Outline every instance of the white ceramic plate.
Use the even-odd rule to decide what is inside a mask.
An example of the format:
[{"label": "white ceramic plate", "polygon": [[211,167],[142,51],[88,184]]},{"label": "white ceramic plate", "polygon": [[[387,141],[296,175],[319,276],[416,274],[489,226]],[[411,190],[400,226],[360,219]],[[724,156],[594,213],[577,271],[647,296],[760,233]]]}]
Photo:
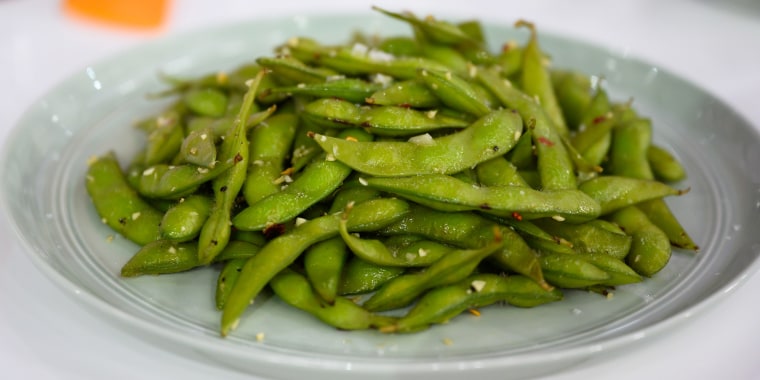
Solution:
[{"label": "white ceramic plate", "polygon": [[[545,373],[678,326],[679,322],[727,293],[758,267],[760,211],[759,173],[751,167],[760,161],[760,137],[746,122],[712,96],[673,75],[614,51],[543,34],[540,41],[557,65],[604,76],[611,92],[618,101],[633,97],[638,111],[654,119],[655,141],[675,151],[690,175],[682,185],[692,189],[688,195],[668,201],[702,248],[699,254],[677,251],[665,270],[640,284],[621,287],[610,300],[586,292],[567,292],[564,301],[528,310],[500,306],[485,308],[480,317],[463,315],[449,323],[414,335],[385,335],[375,332],[343,332],[334,330],[273,298],[259,303],[230,338],[223,339],[217,334],[220,315],[212,305],[216,271],[210,269],[168,276],[121,279],[118,271],[138,247],[118,237],[109,243],[107,237],[113,234],[94,212],[83,185],[87,158],[114,149],[124,163],[141,145],[142,134],[129,126],[136,120],[159,110],[165,104],[146,100],[144,95],[163,88],[156,75],[160,72],[189,76],[229,69],[269,53],[290,36],[309,36],[325,42],[344,42],[355,29],[383,35],[408,34],[406,25],[377,15],[359,15],[355,17],[303,17],[252,22],[206,30],[150,43],[84,69],[52,90],[29,109],[7,141],[1,156],[2,203],[28,253],[45,273],[81,303],[113,322],[171,351],[260,375],[284,378],[409,378],[433,371],[436,378],[458,378],[464,369],[481,374],[505,374],[515,377]],[[526,37],[507,26],[487,26],[488,37],[495,47],[508,39]],[[266,335],[261,343],[254,338],[260,331]]]}]

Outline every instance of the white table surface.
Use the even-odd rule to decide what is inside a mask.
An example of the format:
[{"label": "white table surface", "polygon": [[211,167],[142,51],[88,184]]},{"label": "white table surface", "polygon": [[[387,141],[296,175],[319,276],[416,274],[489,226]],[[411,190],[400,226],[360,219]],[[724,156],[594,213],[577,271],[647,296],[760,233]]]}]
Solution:
[{"label": "white table surface", "polygon": [[[175,0],[167,23],[160,31],[145,33],[104,27],[70,19],[61,12],[61,2],[37,0],[0,0],[0,143],[4,141],[24,110],[54,85],[94,61],[153,38],[226,22],[309,11],[367,12],[371,3],[390,9],[410,9],[422,13],[447,14],[509,23],[520,17],[535,21],[541,30],[565,34],[607,46],[623,47],[632,55],[678,73],[728,103],[755,126],[760,127],[760,2],[752,0],[608,1],[601,0],[559,1],[372,1],[270,1],[266,2]],[[83,309],[42,274],[20,248],[6,215],[0,212],[0,379],[152,379],[175,378],[187,380],[212,378],[251,379],[259,378],[185,359],[144,342]],[[760,379],[760,303],[755,293],[760,293],[760,276],[754,275],[712,308],[687,319],[682,326],[638,345],[547,377],[554,380],[667,378],[676,379]]]}]

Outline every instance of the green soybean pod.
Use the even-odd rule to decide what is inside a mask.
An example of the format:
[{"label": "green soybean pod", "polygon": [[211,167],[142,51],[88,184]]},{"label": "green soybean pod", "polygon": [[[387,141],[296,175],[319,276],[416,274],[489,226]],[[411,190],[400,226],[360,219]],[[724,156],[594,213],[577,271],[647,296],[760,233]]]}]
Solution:
[{"label": "green soybean pod", "polygon": [[207,127],[189,132],[182,142],[179,155],[181,161],[192,164],[209,168],[213,167],[216,162],[216,158],[217,152],[212,129]]},{"label": "green soybean pod", "polygon": [[[244,266],[241,275],[231,293],[223,311],[221,321],[221,334],[225,336],[235,329],[244,311],[273,277],[293,263],[301,254],[307,248],[315,243],[338,235],[341,215],[333,214],[310,220],[268,242],[257,254],[249,259]],[[376,230],[399,219],[408,211],[408,203],[395,199],[378,199],[364,202],[356,205],[348,221],[349,229],[356,231]]]},{"label": "green soybean pod", "polygon": [[376,135],[383,136],[408,136],[417,135],[438,130],[451,129],[449,128],[461,129],[469,126],[470,122],[466,120],[439,114],[436,110],[428,111],[421,111],[406,107],[394,106],[380,106],[367,109],[363,111],[361,126]]},{"label": "green soybean pod", "polygon": [[522,128],[522,122],[518,115],[506,110],[499,110],[491,113],[475,121],[472,125],[458,132],[436,139],[431,138],[413,142],[382,141],[378,142],[357,142],[315,134],[314,139],[325,151],[339,161],[360,172],[377,176],[401,176],[432,173],[455,173],[507,152],[519,138]]},{"label": "green soybean pod", "polygon": [[640,118],[635,119],[617,126],[613,129],[611,147],[610,145],[608,168],[609,172],[615,175],[625,176],[635,178],[650,179],[654,178],[651,168],[647,159],[647,150],[651,144],[652,134],[651,120]]},{"label": "green soybean pod", "polygon": [[417,43],[413,38],[406,36],[385,37],[378,45],[378,49],[393,55],[401,57],[406,56],[419,56],[419,48]]},{"label": "green soybean pod", "polygon": [[150,131],[147,137],[145,152],[144,164],[148,166],[168,161],[172,158],[177,155],[181,147],[184,135],[180,122],[180,114],[175,111],[171,110],[156,117],[156,127]]},{"label": "green soybean pod", "polygon": [[277,296],[290,305],[307,312],[313,315],[323,322],[341,330],[360,330],[372,328],[381,328],[395,323],[396,318],[372,313],[353,302],[342,297],[337,297],[334,303],[326,305],[320,302],[319,296],[315,294],[308,281],[304,276],[291,270],[284,270],[272,278],[270,285]]},{"label": "green soybean pod", "polygon": [[406,274],[395,278],[386,283],[363,304],[364,308],[371,311],[379,311],[390,310],[406,306],[425,291],[434,287],[446,285],[460,281],[470,275],[477,265],[485,258],[503,247],[500,235],[496,234],[496,240],[480,248],[472,249],[455,250],[446,255],[428,267],[424,271],[412,274]]},{"label": "green soybean pod", "polygon": [[471,114],[477,117],[481,117],[490,113],[492,109],[488,106],[489,101],[469,82],[458,75],[449,70],[443,71],[424,69],[419,70],[418,79],[427,85],[430,90],[446,105],[454,109]]},{"label": "green soybean pod", "polygon": [[602,282],[601,285],[612,286],[618,286],[628,284],[637,283],[642,281],[642,277],[635,271],[620,259],[611,256],[606,254],[593,253],[591,254],[579,254],[582,258],[608,274],[609,278]]},{"label": "green soybean pod", "polygon": [[599,254],[605,254],[622,260],[630,250],[631,242],[631,238],[616,225],[607,221],[601,219],[597,219],[582,223],[576,224],[560,222],[550,219],[536,220],[537,225],[547,232],[572,243],[575,250],[580,253]]},{"label": "green soybean pod", "polygon": [[[398,221],[386,227],[379,232],[384,235],[412,234],[422,236],[459,247],[471,248],[480,247],[486,244],[494,238],[494,227],[498,224],[480,215],[470,212],[450,213],[433,210],[422,206],[411,207],[411,211]],[[502,226],[499,231],[504,241],[504,249],[490,256],[489,260],[501,268],[527,276],[543,287],[550,287],[544,280],[536,254],[515,231],[508,227]]]},{"label": "green soybean pod", "polygon": [[583,256],[578,255],[555,253],[545,253],[540,256],[541,267],[547,281],[551,284],[563,288],[583,288],[594,285],[603,284],[610,279],[610,275],[587,260]]},{"label": "green soybean pod", "polygon": [[686,179],[686,171],[679,161],[669,152],[665,149],[656,145],[650,145],[647,150],[646,157],[655,177],[666,182],[677,182]]},{"label": "green soybean pod", "polygon": [[271,93],[275,94],[298,95],[309,96],[321,98],[336,98],[345,100],[351,102],[359,103],[364,102],[367,97],[382,88],[381,84],[367,81],[356,78],[347,78],[340,76],[328,77],[325,82],[319,83],[300,83],[294,86],[276,87],[272,88]]},{"label": "green soybean pod", "polygon": [[243,185],[242,191],[247,203],[252,204],[280,190],[282,184],[276,180],[282,176],[283,168],[292,147],[298,125],[298,117],[295,113],[285,112],[278,112],[252,129],[250,133],[249,158],[249,165],[246,180]]},{"label": "green soybean pod", "polygon": [[226,261],[219,274],[217,280],[215,295],[215,302],[217,310],[223,310],[224,306],[235,283],[239,277],[243,266],[247,260],[247,258],[239,258],[237,259],[233,259]]},{"label": "green soybean pod", "polygon": [[[239,213],[232,219],[232,223],[236,228],[244,230],[262,230],[271,225],[285,222],[294,218],[316,203],[325,198],[341,185],[351,172],[349,167],[327,155],[324,160],[317,160],[308,165],[295,180],[290,183],[285,189],[272,194],[250,205]],[[347,130],[340,135],[346,138],[351,137],[355,140],[364,141],[371,139],[371,135],[361,130]]]},{"label": "green soybean pod", "polygon": [[375,290],[387,282],[405,272],[406,269],[402,267],[378,265],[362,259],[358,256],[354,256],[349,259],[344,268],[339,286],[338,293],[342,295],[348,295],[368,293]]},{"label": "green soybean pod", "polygon": [[115,231],[130,240],[142,246],[161,237],[159,227],[163,214],[143,199],[137,193],[128,183],[113,152],[108,153],[89,162],[85,183],[86,189],[102,221]]},{"label": "green soybean pod", "polygon": [[201,116],[218,117],[223,116],[226,112],[228,99],[226,94],[219,90],[214,88],[201,88],[199,89],[193,89],[184,94],[184,103],[191,111]]},{"label": "green soybean pod", "polygon": [[183,272],[197,267],[202,265],[198,259],[196,243],[179,243],[167,240],[156,240],[146,244],[139,249],[121,269],[121,276],[126,277],[134,277],[144,275],[153,275]]},{"label": "green soybean pod", "polygon": [[344,264],[348,256],[348,251],[345,243],[339,237],[335,237],[317,243],[308,248],[304,253],[304,267],[306,275],[314,290],[327,304],[334,304],[337,295],[340,282],[340,273],[342,272]]},{"label": "green soybean pod", "polygon": [[479,183],[485,186],[521,186],[528,187],[528,184],[519,174],[516,167],[503,156],[479,163],[475,169],[477,177]]},{"label": "green soybean pod", "polygon": [[611,221],[620,225],[623,230],[632,237],[632,244],[630,253],[626,258],[626,263],[638,273],[644,276],[650,277],[664,268],[669,261],[671,256],[671,247],[670,242],[666,234],[654,224],[649,219],[642,211],[635,207],[626,207],[611,214],[609,217]]},{"label": "green soybean pod", "polygon": [[666,202],[660,198],[656,200],[647,201],[637,204],[637,208],[644,212],[650,220],[661,230],[667,235],[672,245],[679,248],[695,251],[699,250],[698,246],[684,228],[672,212]]},{"label": "green soybean pod", "polygon": [[357,256],[365,260],[378,265],[387,266],[414,267],[431,265],[454,249],[446,246],[443,250],[438,249],[442,246],[433,246],[433,254],[428,255],[429,251],[423,247],[419,247],[416,251],[408,251],[404,254],[400,255],[387,247],[382,241],[373,239],[363,239],[349,233],[345,219],[341,221],[340,230],[340,236],[347,247]]},{"label": "green soybean pod", "polygon": [[557,289],[547,290],[542,288],[533,281],[523,276],[516,275],[510,276],[501,276],[493,274],[484,273],[473,275],[458,283],[434,289],[425,294],[413,308],[393,325],[381,330],[385,332],[394,332],[405,333],[418,331],[434,324],[444,323],[468,309],[482,307],[504,301],[512,305],[520,307],[533,307],[562,299],[562,293]]},{"label": "green soybean pod", "polygon": [[582,123],[584,114],[592,100],[592,88],[591,81],[588,75],[575,71],[556,70],[550,70],[551,78],[556,97],[564,118],[569,129],[573,130],[577,130]]},{"label": "green soybean pod", "polygon": [[222,175],[236,164],[233,159],[223,161],[219,162],[211,168],[190,164],[171,165],[165,164],[157,164],[144,168],[135,180],[137,185],[136,189],[143,196],[150,198],[155,198],[176,199],[194,192],[199,186],[216,178]]},{"label": "green soybean pod", "polygon": [[[249,87],[233,127],[226,134],[220,148],[220,157],[224,160],[232,160],[235,165],[212,180],[212,186],[214,193],[214,206],[201,231],[198,241],[198,248],[199,260],[204,263],[210,263],[224,248],[228,242],[231,232],[231,226],[230,222],[233,204],[245,180],[249,157],[249,145],[246,124],[252,109],[257,88],[266,71],[262,70],[249,83]],[[267,117],[273,112],[275,107],[270,107],[270,113],[263,114],[261,121]]]},{"label": "green soybean pod", "polygon": [[[502,216],[511,216],[516,213],[527,219],[550,217],[571,222],[580,222],[598,218],[602,209],[596,200],[579,190],[540,191],[520,186],[484,186],[474,187],[468,183],[443,174],[426,174],[406,177],[376,177],[365,179],[367,185],[376,189],[388,192],[438,210],[449,211],[480,210],[484,212]],[[602,195],[596,194],[600,199]]]},{"label": "green soybean pod", "polygon": [[197,237],[205,221],[208,216],[213,205],[213,201],[208,197],[203,195],[195,194],[182,199],[165,213],[162,219],[160,229],[162,237],[169,240],[177,242],[182,242],[191,240]]},{"label": "green soybean pod", "polygon": [[306,83],[323,83],[327,78],[339,74],[333,71],[322,68],[317,68],[309,66],[291,56],[283,56],[274,58],[266,57],[261,57],[256,60],[258,64],[271,70],[276,77],[293,84]]},{"label": "green soybean pod", "polygon": [[516,27],[525,26],[530,30],[530,37],[528,42],[524,49],[521,76],[521,85],[524,92],[539,99],[541,108],[544,109],[550,120],[553,127],[560,136],[567,137],[569,133],[563,114],[552,85],[550,74],[545,64],[545,57],[539,47],[537,31],[533,23],[522,20],[518,20],[515,25]]},{"label": "green soybean pod", "polygon": [[437,96],[423,83],[417,80],[407,80],[394,83],[387,87],[379,90],[375,92],[365,99],[366,103],[374,105],[388,105],[418,108],[432,108],[440,106],[441,103]]},{"label": "green soybean pod", "polygon": [[601,206],[601,214],[605,215],[623,208],[642,202],[662,198],[667,196],[682,195],[689,190],[678,190],[658,181],[625,177],[617,176],[602,176],[583,182],[578,188],[593,199]]},{"label": "green soybean pod", "polygon": [[409,13],[402,14],[388,11],[373,5],[372,9],[380,12],[388,16],[408,23],[413,26],[417,27],[428,38],[440,44],[457,44],[469,42],[478,44],[478,40],[472,37],[455,24],[442,20],[435,19],[431,17],[420,19]]},{"label": "green soybean pod", "polygon": [[479,82],[493,93],[505,107],[510,107],[515,109],[532,129],[531,136],[536,150],[538,171],[540,175],[542,188],[549,190],[572,189],[577,187],[574,165],[561,138],[561,134],[555,130],[549,117],[546,112],[533,98],[513,87],[511,83],[492,70],[481,69],[477,71],[476,76]]}]

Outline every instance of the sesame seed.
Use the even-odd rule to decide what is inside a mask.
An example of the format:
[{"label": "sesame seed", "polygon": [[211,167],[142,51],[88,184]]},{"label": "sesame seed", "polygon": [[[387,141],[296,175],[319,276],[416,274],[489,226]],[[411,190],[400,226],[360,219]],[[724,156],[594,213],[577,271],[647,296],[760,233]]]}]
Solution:
[{"label": "sesame seed", "polygon": [[131,215],[131,219],[133,220],[137,220],[141,215],[141,213],[139,212],[135,212]]},{"label": "sesame seed", "polygon": [[551,218],[556,221],[561,222],[565,221],[565,218],[560,215],[555,215],[551,217]]},{"label": "sesame seed", "polygon": [[474,291],[479,292],[485,287],[486,283],[485,281],[481,280],[475,280],[471,282],[471,286]]},{"label": "sesame seed", "polygon": [[472,64],[468,63],[468,73],[471,78],[477,77],[476,76],[478,71],[477,66],[476,66]]},{"label": "sesame seed", "polygon": [[369,185],[368,184],[367,180],[361,177],[360,176],[358,180],[361,185],[365,186]]},{"label": "sesame seed", "polygon": [[142,176],[147,176],[152,175],[155,171],[155,167],[151,167],[149,168],[144,170],[142,174],[144,175]]}]

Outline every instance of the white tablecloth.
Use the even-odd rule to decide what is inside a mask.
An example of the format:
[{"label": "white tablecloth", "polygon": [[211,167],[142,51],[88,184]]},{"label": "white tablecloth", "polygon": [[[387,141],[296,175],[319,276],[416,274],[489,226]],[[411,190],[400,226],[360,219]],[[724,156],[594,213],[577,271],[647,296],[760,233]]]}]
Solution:
[{"label": "white tablecloth", "polygon": [[[666,1],[654,0],[504,1],[340,1],[336,0],[279,2],[174,0],[168,21],[160,31],[144,33],[100,26],[65,17],[60,2],[37,0],[0,0],[0,143],[4,141],[24,110],[54,85],[88,64],[149,39],[231,21],[312,11],[365,12],[373,2],[389,9],[411,9],[422,13],[474,17],[492,21],[510,22],[520,17],[535,21],[542,30],[565,34],[602,45],[624,48],[631,54],[685,77],[728,103],[756,127],[760,127],[760,2],[749,0],[696,0]],[[79,307],[35,267],[17,242],[6,216],[0,213],[0,379],[164,379],[253,379],[257,378],[181,358],[132,336]],[[754,292],[760,292],[760,276],[755,275],[709,310],[692,316],[679,327],[641,344],[547,377],[551,379],[638,379],[645,378],[700,379],[760,379],[760,305]]]}]

